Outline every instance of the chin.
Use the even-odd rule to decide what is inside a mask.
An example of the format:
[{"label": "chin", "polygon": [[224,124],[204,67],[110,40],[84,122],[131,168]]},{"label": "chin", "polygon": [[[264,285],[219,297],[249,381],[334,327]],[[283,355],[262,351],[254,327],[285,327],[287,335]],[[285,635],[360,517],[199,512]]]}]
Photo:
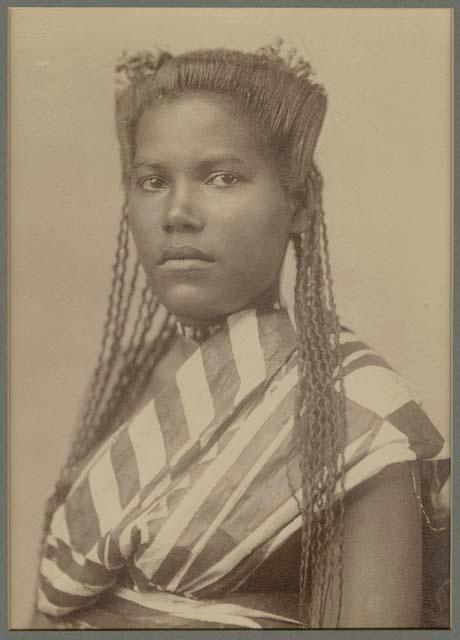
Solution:
[{"label": "chin", "polygon": [[174,314],[179,321],[185,324],[195,324],[208,323],[215,319],[228,315],[232,311],[227,311],[222,304],[220,305],[203,294],[198,293],[183,295],[171,295],[170,291],[169,293],[160,299],[160,301],[170,313]]},{"label": "chin", "polygon": [[182,282],[156,288],[158,298],[165,308],[184,324],[208,324],[219,321],[228,316],[250,306],[253,299],[250,292],[241,290],[241,286],[232,288],[232,283],[213,283],[214,286],[200,286],[196,283]]}]

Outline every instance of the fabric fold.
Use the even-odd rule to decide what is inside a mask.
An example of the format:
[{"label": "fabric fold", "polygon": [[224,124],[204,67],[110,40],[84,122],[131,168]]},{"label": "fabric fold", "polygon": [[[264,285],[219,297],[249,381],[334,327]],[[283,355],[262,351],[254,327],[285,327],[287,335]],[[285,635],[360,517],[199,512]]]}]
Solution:
[{"label": "fabric fold", "polygon": [[[231,592],[241,583],[302,524],[287,476],[286,461],[292,429],[297,377],[296,335],[288,314],[281,309],[263,313],[251,310],[231,316],[223,328],[198,347],[168,384],[133,418],[119,428],[86,464],[63,505],[55,513],[41,568],[41,589],[38,600],[39,610],[51,616],[64,616],[92,604],[99,593],[113,591],[115,581],[130,586],[129,592],[146,592],[173,592],[187,612],[201,610],[193,598]],[[344,360],[347,425],[347,442],[345,452],[345,488],[346,492],[395,462],[434,458],[442,448],[443,440],[412,395],[404,380],[347,329],[340,334]],[[260,614],[214,607],[213,612],[233,620],[236,626],[239,618],[256,620]],[[300,492],[300,478],[293,476],[294,490]],[[172,597],[162,596],[161,603],[179,603]],[[117,597],[131,598],[127,591],[117,591]],[[164,615],[177,615],[177,611],[162,610]],[[159,596],[149,596],[149,602],[159,602]]]}]

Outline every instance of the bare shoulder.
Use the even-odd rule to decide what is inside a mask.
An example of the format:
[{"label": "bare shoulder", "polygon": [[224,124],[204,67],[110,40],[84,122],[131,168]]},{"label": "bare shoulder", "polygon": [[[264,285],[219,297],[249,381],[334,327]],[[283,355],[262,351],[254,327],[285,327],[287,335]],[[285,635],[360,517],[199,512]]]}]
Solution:
[{"label": "bare shoulder", "polygon": [[346,500],[343,555],[343,626],[384,627],[418,627],[420,622],[422,594],[422,531],[421,516],[414,489],[418,474],[417,466],[412,463],[393,463],[373,477],[351,491]]},{"label": "bare shoulder", "polygon": [[353,509],[358,509],[360,505],[364,502],[367,508],[369,500],[376,501],[376,507],[388,500],[396,500],[402,504],[407,505],[413,502],[414,494],[414,483],[418,484],[420,477],[420,470],[417,462],[400,462],[390,464],[374,476],[351,490],[347,495],[346,501],[348,510]]}]

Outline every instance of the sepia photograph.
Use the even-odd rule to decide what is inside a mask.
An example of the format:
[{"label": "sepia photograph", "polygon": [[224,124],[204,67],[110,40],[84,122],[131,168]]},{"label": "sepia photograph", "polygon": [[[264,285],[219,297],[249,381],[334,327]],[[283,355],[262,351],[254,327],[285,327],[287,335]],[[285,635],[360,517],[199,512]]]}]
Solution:
[{"label": "sepia photograph", "polygon": [[452,37],[453,10],[442,8],[267,8],[249,7],[9,7],[9,626],[10,630],[269,629],[449,629],[451,625],[451,459]]}]

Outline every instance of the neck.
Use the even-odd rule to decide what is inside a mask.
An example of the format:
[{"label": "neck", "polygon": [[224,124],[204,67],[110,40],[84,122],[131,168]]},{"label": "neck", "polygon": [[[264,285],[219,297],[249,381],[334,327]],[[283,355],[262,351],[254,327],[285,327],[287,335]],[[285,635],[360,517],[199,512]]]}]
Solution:
[{"label": "neck", "polygon": [[[221,330],[224,326],[228,317],[243,310],[242,309],[233,312],[227,316],[223,316],[210,320],[195,322],[188,321],[181,318],[177,318],[176,326],[179,334],[187,338],[195,341],[201,343]],[[245,309],[254,308],[260,310],[265,310],[269,311],[281,308],[280,303],[276,301],[270,304],[262,304],[255,306],[245,306]]]},{"label": "neck", "polygon": [[243,306],[235,309],[228,313],[210,318],[194,318],[176,315],[179,325],[186,327],[199,327],[211,329],[216,326],[222,325],[226,320],[226,318],[247,309],[273,309],[280,308],[279,285],[271,286],[260,294],[255,298],[247,303]]}]

